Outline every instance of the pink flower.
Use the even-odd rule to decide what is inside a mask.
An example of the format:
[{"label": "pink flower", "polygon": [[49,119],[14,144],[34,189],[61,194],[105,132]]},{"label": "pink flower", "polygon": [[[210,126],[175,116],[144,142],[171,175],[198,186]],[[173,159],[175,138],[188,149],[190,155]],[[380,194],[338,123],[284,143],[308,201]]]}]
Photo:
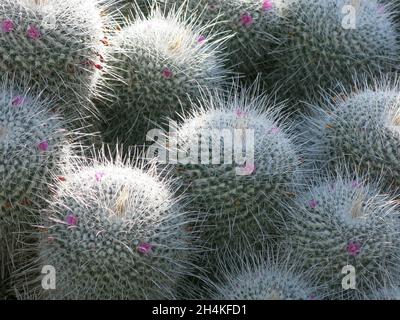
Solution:
[{"label": "pink flower", "polygon": [[140,243],[137,248],[138,252],[143,254],[147,254],[148,253],[152,250],[153,246],[152,244],[148,243]]},{"label": "pink flower", "polygon": [[276,134],[280,132],[280,128],[278,127],[274,127],[272,128],[267,132],[271,134]]},{"label": "pink flower", "polygon": [[240,21],[242,25],[247,27],[248,26],[252,25],[254,21],[253,20],[252,16],[246,13],[241,16]]},{"label": "pink flower", "polygon": [[17,96],[13,98],[12,103],[13,106],[19,106],[23,104],[24,102],[24,97],[20,96]]},{"label": "pink flower", "polygon": [[319,202],[316,200],[314,199],[310,201],[309,204],[312,209],[314,209],[318,206]]},{"label": "pink flower", "polygon": [[41,36],[40,30],[35,26],[31,25],[28,29],[26,34],[28,38],[33,39],[31,40],[36,40],[40,38]]},{"label": "pink flower", "polygon": [[263,5],[262,7],[264,11],[268,11],[272,9],[273,8],[273,4],[272,4],[271,0],[264,0]]},{"label": "pink flower", "polygon": [[14,22],[11,20],[4,20],[1,24],[1,31],[5,33],[9,33],[13,31],[14,31]]},{"label": "pink flower", "polygon": [[381,14],[385,13],[385,5],[381,4],[379,4],[377,8],[377,12]]},{"label": "pink flower", "polygon": [[353,181],[352,183],[352,187],[353,189],[357,189],[361,187],[363,185],[361,183],[357,181]]},{"label": "pink flower", "polygon": [[171,78],[173,75],[172,71],[168,68],[165,68],[162,72],[163,77],[167,79]]},{"label": "pink flower", "polygon": [[38,148],[40,151],[44,151],[43,152],[48,150],[49,146],[49,145],[48,141],[43,141],[38,144]]},{"label": "pink flower", "polygon": [[352,256],[356,256],[360,253],[361,249],[361,244],[357,242],[349,242],[346,249],[349,255]]},{"label": "pink flower", "polygon": [[203,44],[205,42],[206,38],[205,36],[201,35],[200,35],[197,40],[199,42],[197,43]]},{"label": "pink flower", "polygon": [[247,112],[243,111],[240,109],[236,109],[235,112],[236,116],[239,117],[245,117],[247,116]]},{"label": "pink flower", "polygon": [[78,219],[75,215],[71,214],[67,215],[66,219],[66,223],[70,226],[76,226],[78,223]]},{"label": "pink flower", "polygon": [[100,182],[105,175],[105,173],[103,172],[97,172],[95,175],[96,181],[99,182]]}]

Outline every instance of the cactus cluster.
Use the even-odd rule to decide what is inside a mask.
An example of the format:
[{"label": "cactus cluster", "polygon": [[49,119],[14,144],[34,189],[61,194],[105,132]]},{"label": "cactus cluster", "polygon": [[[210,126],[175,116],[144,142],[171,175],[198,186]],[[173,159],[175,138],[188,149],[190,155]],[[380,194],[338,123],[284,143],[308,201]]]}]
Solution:
[{"label": "cactus cluster", "polygon": [[376,1],[331,0],[327,1],[313,0],[283,0],[285,1],[273,1],[280,13],[280,28],[276,28],[281,34],[275,35],[280,41],[278,48],[272,52],[274,69],[266,78],[268,83],[278,84],[287,97],[297,100],[312,99],[319,98],[319,92],[321,88],[326,90],[334,88],[338,80],[347,86],[353,85],[353,77],[365,74],[370,75],[378,75],[383,72],[390,72],[395,69],[399,59],[399,47],[396,29],[391,9],[386,10]]},{"label": "cactus cluster", "polygon": [[57,195],[46,210],[44,226],[47,230],[41,240],[39,248],[40,268],[44,265],[54,266],[57,271],[57,289],[46,293],[50,299],[160,299],[177,297],[176,289],[178,278],[191,272],[187,256],[194,253],[190,244],[194,239],[186,227],[190,219],[171,191],[171,182],[152,174],[152,169],[146,170],[118,159],[113,162],[100,157],[88,164],[80,162],[71,166],[65,174],[65,181],[60,183]]},{"label": "cactus cluster", "polygon": [[343,299],[399,300],[400,232],[400,150],[400,113],[398,0],[0,0],[0,201],[0,299],[96,300],[137,299],[216,299],[285,300]]},{"label": "cactus cluster", "polygon": [[174,169],[177,176],[181,178],[184,189],[192,198],[191,205],[194,210],[199,210],[202,214],[203,225],[202,230],[213,247],[220,249],[226,241],[229,245],[244,238],[251,239],[264,233],[267,237],[274,231],[267,228],[276,223],[275,209],[279,206],[279,200],[287,194],[295,183],[299,169],[299,151],[293,140],[293,134],[279,113],[280,105],[274,103],[273,98],[266,95],[255,95],[256,85],[249,89],[240,89],[234,86],[228,96],[215,92],[208,93],[193,107],[191,112],[182,117],[182,122],[174,129],[175,133],[168,141],[170,157],[177,156],[177,162]]}]

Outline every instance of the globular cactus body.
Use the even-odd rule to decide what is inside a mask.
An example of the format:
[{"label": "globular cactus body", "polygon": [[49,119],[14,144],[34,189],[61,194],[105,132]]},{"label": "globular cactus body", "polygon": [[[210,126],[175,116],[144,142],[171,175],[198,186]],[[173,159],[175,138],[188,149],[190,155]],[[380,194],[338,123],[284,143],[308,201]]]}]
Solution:
[{"label": "globular cactus body", "polygon": [[[399,214],[392,200],[385,195],[380,194],[379,189],[373,185],[368,184],[361,179],[355,180],[339,177],[322,180],[309,187],[309,191],[300,193],[289,208],[287,218],[287,228],[283,229],[286,235],[286,241],[291,245],[301,264],[305,270],[312,268],[315,278],[321,284],[325,284],[328,289],[328,297],[334,299],[364,299],[374,290],[385,284],[393,284],[397,280],[400,243],[398,238],[399,230]],[[343,285],[343,278],[349,271],[354,273],[355,281],[350,289]]]},{"label": "globular cactus body", "polygon": [[58,194],[46,211],[49,218],[44,226],[48,228],[39,248],[42,265],[53,265],[57,273],[57,289],[44,296],[51,299],[160,299],[176,297],[177,280],[191,271],[186,259],[191,249],[192,236],[185,228],[189,217],[183,212],[179,203],[173,198],[168,181],[159,179],[150,173],[124,163],[120,160],[110,162],[100,157],[94,163],[73,165],[65,175],[65,180],[59,187]]},{"label": "globular cactus body", "polygon": [[354,75],[367,74],[378,75],[382,72],[389,72],[396,67],[399,55],[399,48],[393,15],[389,9],[383,11],[377,1],[323,0],[286,0],[284,1],[274,1],[280,16],[278,32],[275,37],[281,40],[277,49],[272,53],[273,59],[274,71],[264,77],[268,83],[274,84],[278,83],[282,90],[289,98],[306,100],[319,98],[320,87],[326,90],[334,87],[339,80],[347,87],[351,87]]},{"label": "globular cactus body", "polygon": [[336,167],[341,163],[346,163],[347,167],[362,174],[366,174],[375,179],[380,178],[387,186],[398,187],[400,183],[400,167],[398,161],[400,154],[397,147],[400,143],[400,92],[397,85],[389,84],[385,81],[378,81],[375,86],[363,86],[350,93],[342,92],[336,95],[332,99],[328,96],[325,100],[326,104],[321,108],[315,109],[315,114],[311,117],[307,117],[304,123],[304,140],[308,142],[307,153],[308,165],[324,169],[331,169]]},{"label": "globular cactus body", "polygon": [[104,89],[110,96],[115,95],[112,102],[103,108],[104,112],[103,116],[107,119],[105,133],[105,140],[110,141],[117,139],[130,145],[144,142],[147,131],[161,125],[165,117],[173,117],[175,112],[187,109],[190,105],[190,100],[199,96],[203,90],[218,87],[222,84],[225,74],[222,67],[222,59],[219,53],[219,47],[221,40],[215,41],[214,37],[208,34],[206,27],[197,28],[191,21],[182,19],[180,11],[163,14],[158,9],[154,9],[148,18],[139,18],[130,23],[110,40],[110,57],[109,66],[113,73],[104,79]]},{"label": "globular cactus body", "polygon": [[176,128],[176,140],[168,141],[172,152],[177,151],[178,159],[175,169],[176,175],[182,179],[185,190],[192,200],[191,205],[197,210],[204,213],[202,230],[212,245],[219,249],[226,243],[233,244],[246,238],[251,241],[263,234],[272,231],[267,228],[268,223],[272,225],[277,222],[274,214],[280,198],[288,195],[298,176],[299,150],[292,140],[293,136],[289,127],[279,115],[280,105],[275,104],[268,96],[259,96],[250,89],[234,89],[226,97],[215,92],[204,98],[188,116],[183,117],[183,123]]}]

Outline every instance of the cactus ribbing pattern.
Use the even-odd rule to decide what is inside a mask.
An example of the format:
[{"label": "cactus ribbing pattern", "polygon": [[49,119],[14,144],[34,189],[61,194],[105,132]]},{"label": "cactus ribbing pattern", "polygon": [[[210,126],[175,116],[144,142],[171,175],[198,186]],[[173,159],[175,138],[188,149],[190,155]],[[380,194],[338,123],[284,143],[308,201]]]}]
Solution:
[{"label": "cactus ribbing pattern", "polygon": [[[313,274],[320,284],[328,286],[330,298],[351,299],[364,299],[374,290],[386,284],[394,284],[397,278],[398,271],[400,243],[399,232],[399,214],[392,199],[380,193],[379,189],[361,179],[353,180],[338,176],[318,182],[309,187],[309,191],[299,194],[292,205],[289,205],[285,232],[286,238],[305,270],[313,268]],[[347,291],[342,285],[343,276],[342,271],[347,266],[355,267],[356,281],[356,289]]]},{"label": "cactus ribbing pattern", "polygon": [[110,141],[117,139],[126,144],[144,143],[147,131],[164,123],[166,117],[173,117],[176,111],[186,110],[190,105],[190,100],[199,96],[203,90],[219,87],[225,76],[219,51],[221,40],[215,41],[213,36],[208,34],[207,28],[198,28],[188,20],[183,20],[180,16],[180,11],[164,14],[156,8],[148,18],[139,18],[124,28],[110,40],[110,54],[113,58],[108,62],[112,73],[104,82],[105,90],[110,96],[114,95],[113,100],[104,107],[104,117],[108,120],[105,126],[105,140]]},{"label": "cactus ribbing pattern", "polygon": [[232,259],[235,255],[229,257],[228,261],[222,261],[222,269],[227,269],[222,272],[222,281],[213,285],[214,289],[213,298],[221,300],[315,300],[320,298],[321,289],[314,287],[309,279],[310,275],[298,269],[295,264],[286,257],[276,257],[271,255],[266,258],[262,256],[256,257],[249,257],[243,258],[238,253],[236,259]]},{"label": "cactus ribbing pattern", "polygon": [[93,114],[95,110],[92,104],[88,99],[95,88],[96,81],[103,67],[104,51],[104,37],[103,30],[106,25],[106,20],[101,15],[97,0],[60,0],[44,1],[2,0],[0,4],[0,72],[10,75],[14,74],[18,78],[24,77],[30,79],[31,84],[36,85],[45,91],[46,95],[60,100],[59,107],[65,112],[83,118]]},{"label": "cactus ribbing pattern", "polygon": [[305,118],[304,140],[309,142],[307,153],[308,165],[331,168],[345,162],[351,170],[355,170],[362,174],[367,174],[376,179],[381,178],[387,186],[400,187],[400,166],[398,160],[400,156],[400,151],[397,147],[400,143],[400,91],[397,81],[391,84],[386,80],[376,81],[376,86],[359,86],[352,92],[343,91],[332,97],[326,96],[324,108],[316,108],[314,116]]},{"label": "cactus ribbing pattern", "polygon": [[266,76],[267,83],[274,85],[278,84],[288,97],[296,100],[319,98],[319,92],[321,88],[328,90],[335,87],[338,80],[348,87],[353,85],[353,76],[367,74],[378,75],[382,72],[389,72],[397,67],[399,59],[399,47],[393,15],[389,9],[383,11],[377,1],[355,1],[356,5],[348,6],[353,2],[346,0],[286,0],[284,1],[273,1],[281,15],[279,32],[275,37],[281,40],[278,48],[272,54],[274,58],[274,71]]},{"label": "cactus ribbing pattern", "polygon": [[[272,98],[264,95],[258,96],[250,89],[243,89],[234,87],[227,97],[219,93],[210,94],[197,104],[191,113],[183,117],[183,122],[176,130],[176,142],[173,138],[169,143],[171,149],[176,148],[178,153],[178,162],[175,169],[176,175],[182,179],[185,191],[192,197],[191,205],[205,215],[203,230],[211,242],[219,248],[225,242],[235,242],[244,238],[251,238],[268,232],[264,225],[275,223],[274,212],[280,198],[288,194],[297,177],[299,160],[298,147],[292,142],[293,134],[279,113],[280,105],[275,104]],[[201,153],[197,153],[199,142]]]},{"label": "cactus ribbing pattern", "polygon": [[70,172],[65,174],[65,181],[60,184],[58,194],[44,215],[50,218],[45,225],[48,231],[41,243],[40,254],[43,265],[53,265],[57,271],[57,288],[46,296],[50,299],[160,299],[176,297],[176,286],[179,278],[190,273],[187,255],[192,253],[190,243],[192,236],[186,228],[188,217],[170,191],[171,183],[137,167],[125,163],[119,160],[109,162],[99,156],[91,165],[80,162],[70,167]]}]

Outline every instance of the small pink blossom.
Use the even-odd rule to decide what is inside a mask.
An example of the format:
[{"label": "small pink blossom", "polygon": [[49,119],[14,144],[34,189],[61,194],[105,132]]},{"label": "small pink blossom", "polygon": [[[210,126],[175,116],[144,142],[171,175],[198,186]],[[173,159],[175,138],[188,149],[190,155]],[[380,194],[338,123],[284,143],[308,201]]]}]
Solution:
[{"label": "small pink blossom", "polygon": [[17,96],[13,98],[12,103],[13,106],[19,106],[23,104],[24,102],[24,97],[20,96]]},{"label": "small pink blossom", "polygon": [[105,173],[103,172],[97,172],[95,175],[96,181],[99,182],[100,182],[105,175]]},{"label": "small pink blossom", "polygon": [[36,26],[30,25],[27,31],[27,37],[33,40],[36,40],[40,38],[41,37],[41,33],[39,29]]},{"label": "small pink blossom", "polygon": [[173,75],[172,71],[168,68],[165,68],[162,72],[163,77],[167,79],[171,78]]},{"label": "small pink blossom", "polygon": [[271,0],[264,0],[263,5],[262,7],[264,11],[268,11],[272,9],[273,8],[273,4],[272,4]]},{"label": "small pink blossom", "polygon": [[205,42],[206,38],[205,36],[201,35],[200,35],[197,40],[199,42],[197,43],[203,44]]},{"label": "small pink blossom", "polygon": [[319,202],[317,200],[313,199],[309,202],[310,207],[313,209],[314,209],[318,206]]},{"label": "small pink blossom", "polygon": [[48,150],[49,146],[49,145],[48,141],[43,141],[38,144],[38,148],[40,151],[44,151],[43,152]]},{"label": "small pink blossom", "polygon": [[148,253],[153,249],[153,245],[149,243],[140,243],[137,248],[138,252],[143,254],[147,254]]},{"label": "small pink blossom", "polygon": [[357,256],[361,251],[361,244],[357,242],[349,242],[346,249],[349,255],[352,256]]},{"label": "small pink blossom", "polygon": [[9,33],[13,31],[14,31],[14,22],[11,20],[4,20],[1,24],[1,31],[4,33]]},{"label": "small pink blossom", "polygon": [[78,223],[78,219],[75,215],[71,214],[67,215],[66,219],[66,223],[70,226],[76,226]]},{"label": "small pink blossom", "polygon": [[247,27],[248,26],[252,25],[254,21],[251,15],[250,15],[246,13],[241,16],[240,21],[242,25]]},{"label": "small pink blossom", "polygon": [[272,134],[276,134],[280,132],[280,128],[278,127],[274,127],[270,129],[269,128],[268,133]]},{"label": "small pink blossom", "polygon": [[381,14],[385,13],[385,5],[381,4],[379,4],[377,8],[377,12]]}]

